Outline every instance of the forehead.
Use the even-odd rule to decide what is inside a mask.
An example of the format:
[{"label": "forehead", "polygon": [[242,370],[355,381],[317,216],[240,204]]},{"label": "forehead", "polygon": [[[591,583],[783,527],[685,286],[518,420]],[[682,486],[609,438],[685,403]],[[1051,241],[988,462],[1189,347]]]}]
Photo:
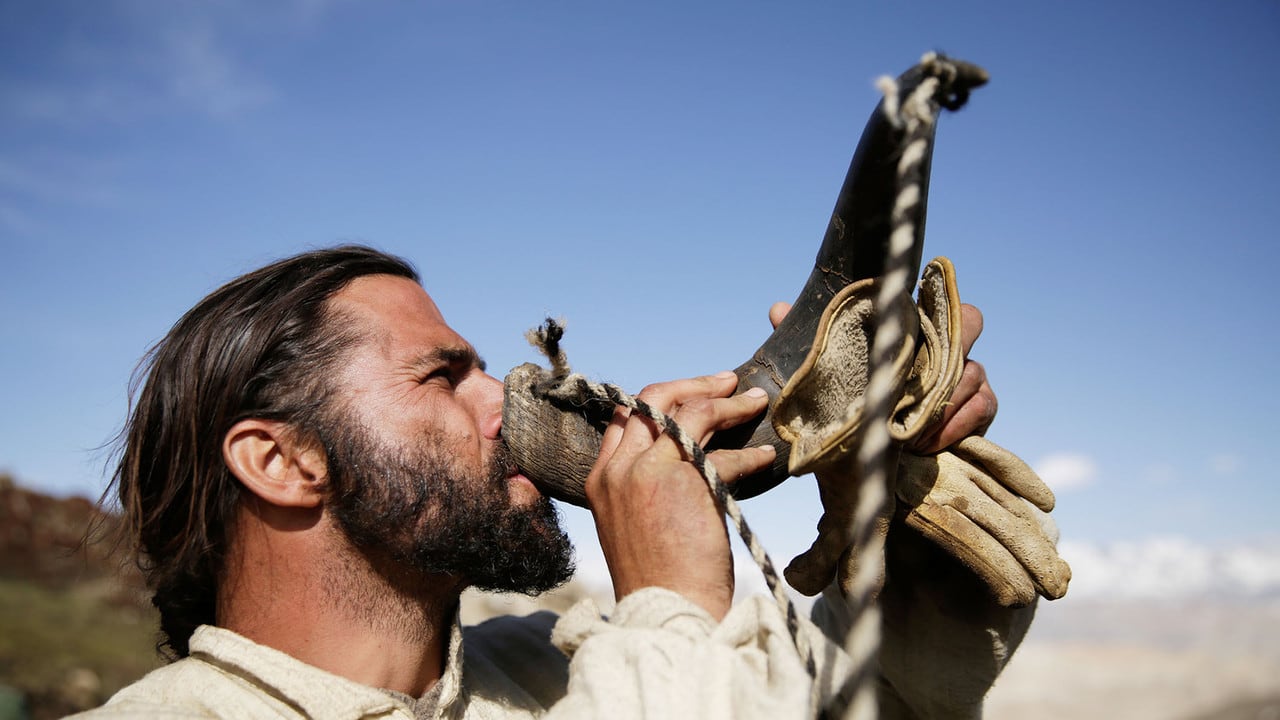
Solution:
[{"label": "forehead", "polygon": [[422,287],[411,279],[388,275],[373,275],[356,278],[331,298],[332,308],[358,324],[358,330],[370,344],[381,347],[386,353],[419,352],[428,347],[453,346],[470,347],[466,341],[448,326],[434,302]]}]

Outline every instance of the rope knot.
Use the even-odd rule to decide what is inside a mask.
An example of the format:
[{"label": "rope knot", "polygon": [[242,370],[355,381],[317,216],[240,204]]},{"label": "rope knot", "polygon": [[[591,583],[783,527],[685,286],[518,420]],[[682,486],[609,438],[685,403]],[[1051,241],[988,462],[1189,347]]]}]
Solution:
[{"label": "rope knot", "polygon": [[989,80],[989,75],[983,68],[968,62],[953,59],[939,53],[930,52],[922,56],[921,65],[927,75],[936,79],[940,82],[932,95],[941,107],[951,111],[959,110],[968,100],[971,90],[984,84]]},{"label": "rope knot", "polygon": [[957,111],[967,103],[971,90],[985,84],[989,79],[989,74],[982,68],[971,63],[950,58],[940,53],[931,52],[923,54],[919,66],[925,78],[908,98],[901,99],[897,82],[890,77],[881,77],[876,84],[884,95],[883,113],[893,127],[900,129],[906,126],[932,125],[937,113],[927,105],[932,102],[950,111]]},{"label": "rope knot", "polygon": [[566,403],[572,407],[580,408],[596,399],[587,385],[585,378],[579,374],[572,372],[565,353],[560,345],[564,333],[565,325],[563,320],[547,317],[541,325],[526,332],[526,339],[549,360],[552,368],[542,371],[532,387],[534,396]]}]

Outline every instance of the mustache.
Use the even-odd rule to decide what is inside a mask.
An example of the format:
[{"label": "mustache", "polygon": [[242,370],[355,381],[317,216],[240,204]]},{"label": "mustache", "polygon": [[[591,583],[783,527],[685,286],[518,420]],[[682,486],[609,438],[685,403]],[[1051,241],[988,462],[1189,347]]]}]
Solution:
[{"label": "mustache", "polygon": [[491,481],[500,482],[521,471],[505,439],[500,435],[489,460],[488,473]]}]

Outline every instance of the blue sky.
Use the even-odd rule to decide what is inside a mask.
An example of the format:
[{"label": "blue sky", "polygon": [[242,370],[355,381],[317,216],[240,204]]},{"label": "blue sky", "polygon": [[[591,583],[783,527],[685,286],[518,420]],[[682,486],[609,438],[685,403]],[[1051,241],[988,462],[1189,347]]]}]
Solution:
[{"label": "blue sky", "polygon": [[[521,334],[549,312],[567,318],[569,358],[580,371],[636,389],[650,381],[737,366],[767,333],[767,305],[795,296],[809,269],[852,149],[879,96],[872,83],[936,48],[987,67],[993,79],[963,111],[942,118],[934,164],[925,256],[948,255],[957,264],[961,296],[984,310],[988,326],[973,355],[987,366],[1002,407],[989,436],[1032,462],[1059,490],[1058,520],[1067,538],[1104,544],[1172,534],[1212,546],[1275,536],[1278,342],[1271,335],[1280,158],[1273,51],[1280,46],[1280,6],[1273,2],[988,3],[976,8],[944,3],[576,2],[91,2],[0,0],[0,341],[0,468],[51,492],[96,495],[105,483],[103,449],[125,417],[128,375],[143,354],[191,304],[229,278],[281,256],[339,242],[366,242],[412,259],[449,321],[480,348],[496,374],[535,357]],[[795,480],[745,510],[776,555],[787,556],[808,542],[816,502],[807,480]],[[576,534],[590,536],[584,514],[569,513]]]}]

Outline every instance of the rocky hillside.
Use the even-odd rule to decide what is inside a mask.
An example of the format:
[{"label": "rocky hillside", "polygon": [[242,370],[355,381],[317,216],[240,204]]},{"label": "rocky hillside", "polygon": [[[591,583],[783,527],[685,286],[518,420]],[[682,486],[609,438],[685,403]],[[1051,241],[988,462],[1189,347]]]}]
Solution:
[{"label": "rocky hillside", "polygon": [[[113,532],[116,518],[101,513],[85,498],[53,498],[22,488],[10,476],[0,475],[0,716],[52,718],[99,704],[118,688],[159,664],[154,650],[156,618],[145,598],[140,574],[105,542],[85,542],[92,529],[99,536]],[[5,709],[4,704],[26,706]]]},{"label": "rocky hillside", "polygon": [[15,580],[29,580],[47,588],[60,589],[110,578],[115,579],[120,589],[141,590],[141,577],[135,569],[126,565],[108,540],[118,526],[114,516],[100,512],[92,501],[82,497],[54,498],[21,487],[8,475],[0,474],[0,577]]}]

